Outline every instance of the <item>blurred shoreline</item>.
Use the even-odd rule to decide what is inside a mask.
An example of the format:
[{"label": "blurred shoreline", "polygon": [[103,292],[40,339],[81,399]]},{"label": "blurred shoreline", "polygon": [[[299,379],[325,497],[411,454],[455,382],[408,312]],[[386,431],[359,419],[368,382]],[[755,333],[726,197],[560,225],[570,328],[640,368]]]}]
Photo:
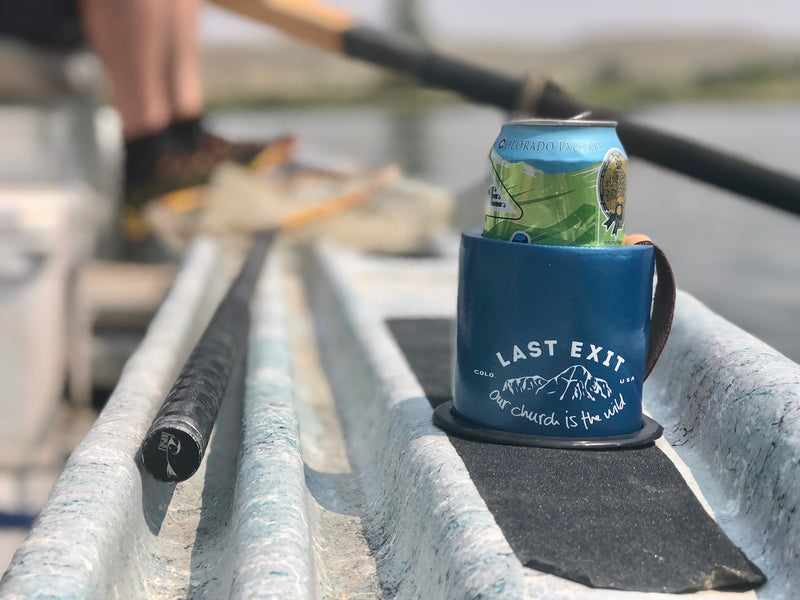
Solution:
[{"label": "blurred shoreline", "polygon": [[[435,47],[442,52],[515,76],[546,75],[583,100],[616,108],[629,109],[648,104],[674,101],[797,100],[800,96],[800,44],[770,44],[750,38],[731,36],[684,36],[592,42],[558,49],[551,46],[491,45],[452,41]],[[286,38],[269,42],[216,42],[203,44],[201,63],[209,107],[368,104],[397,104],[409,107],[464,101],[454,94],[440,90],[424,89],[404,78],[368,64],[318,50],[305,44]]]}]

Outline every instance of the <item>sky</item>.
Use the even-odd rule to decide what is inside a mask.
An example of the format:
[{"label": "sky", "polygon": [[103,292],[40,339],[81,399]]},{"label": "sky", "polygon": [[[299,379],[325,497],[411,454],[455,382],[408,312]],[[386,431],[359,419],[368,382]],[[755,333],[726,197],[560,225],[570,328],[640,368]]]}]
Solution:
[{"label": "sky", "polygon": [[[501,41],[522,42],[554,46],[579,44],[582,40],[614,37],[689,34],[735,34],[777,43],[791,43],[800,46],[800,0],[620,0],[601,2],[585,0],[562,0],[558,2],[537,2],[530,0],[477,1],[473,0],[417,0],[418,9],[427,34],[434,43],[438,39],[470,39],[483,42]],[[202,32],[203,40],[274,40],[277,36],[269,28],[234,17],[217,8],[209,7],[204,14]],[[354,15],[360,23],[389,26],[392,0],[335,0],[330,3]]]}]

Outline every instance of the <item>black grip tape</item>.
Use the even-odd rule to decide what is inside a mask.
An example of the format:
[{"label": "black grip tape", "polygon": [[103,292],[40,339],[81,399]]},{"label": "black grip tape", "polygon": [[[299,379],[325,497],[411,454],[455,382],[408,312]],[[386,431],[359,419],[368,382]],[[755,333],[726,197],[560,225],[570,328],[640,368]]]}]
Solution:
[{"label": "black grip tape", "polygon": [[254,244],[240,272],[212,317],[198,342],[188,358],[147,433],[141,447],[141,458],[145,471],[157,480],[168,482],[185,480],[195,473],[203,458],[232,372],[246,347],[250,323],[249,300],[268,249],[274,239],[276,230],[269,230],[256,237]]}]

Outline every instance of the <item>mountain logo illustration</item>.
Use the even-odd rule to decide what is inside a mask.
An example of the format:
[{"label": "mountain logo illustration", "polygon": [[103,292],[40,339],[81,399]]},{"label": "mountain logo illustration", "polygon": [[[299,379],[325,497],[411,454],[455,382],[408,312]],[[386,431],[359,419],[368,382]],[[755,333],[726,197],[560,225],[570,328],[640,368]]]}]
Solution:
[{"label": "mountain logo illustration", "polygon": [[538,375],[527,376],[509,379],[504,383],[502,391],[518,397],[534,399],[538,401],[556,400],[561,401],[565,400],[572,401],[590,400],[593,402],[599,399],[606,400],[611,399],[613,393],[610,386],[603,378],[594,377],[583,365],[572,365],[551,379],[546,379]]}]

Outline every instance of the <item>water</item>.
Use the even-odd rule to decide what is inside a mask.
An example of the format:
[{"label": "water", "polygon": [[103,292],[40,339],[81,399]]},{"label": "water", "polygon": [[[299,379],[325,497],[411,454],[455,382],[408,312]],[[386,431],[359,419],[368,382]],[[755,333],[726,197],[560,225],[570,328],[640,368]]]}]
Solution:
[{"label": "water", "polygon": [[[629,165],[629,186],[626,231],[647,233],[664,249],[673,267],[679,287],[695,295],[715,311],[800,363],[800,218],[665,171],[633,158]],[[231,136],[257,138],[293,131],[303,147],[315,150],[321,155],[373,166],[396,161],[410,174],[458,193],[462,209],[456,222],[459,228],[481,225],[488,163],[487,151],[505,117],[499,110],[473,106],[441,107],[426,111],[389,111],[378,108],[287,109],[214,114],[212,126]],[[737,105],[705,104],[653,106],[634,116],[641,121],[681,134],[793,173],[800,173],[796,147],[800,134],[800,104],[757,104]]]}]

